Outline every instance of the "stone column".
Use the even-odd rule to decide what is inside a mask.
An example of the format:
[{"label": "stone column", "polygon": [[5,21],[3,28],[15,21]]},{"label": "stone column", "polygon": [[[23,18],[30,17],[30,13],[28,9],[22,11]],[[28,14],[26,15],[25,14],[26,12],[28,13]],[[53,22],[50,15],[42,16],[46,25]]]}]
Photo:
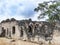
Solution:
[{"label": "stone column", "polygon": [[5,32],[5,37],[7,37],[7,30],[5,29],[4,28]]},{"label": "stone column", "polygon": [[12,26],[10,25],[11,37],[12,39],[13,37],[12,30]]},{"label": "stone column", "polygon": [[27,29],[23,29],[23,35],[24,39],[22,40],[27,40],[27,35],[25,31]]},{"label": "stone column", "polygon": [[7,30],[8,29],[5,30],[6,36],[7,37],[8,37],[7,32],[8,34]]},{"label": "stone column", "polygon": [[8,37],[11,38],[12,38],[12,27],[10,23],[8,30]]}]

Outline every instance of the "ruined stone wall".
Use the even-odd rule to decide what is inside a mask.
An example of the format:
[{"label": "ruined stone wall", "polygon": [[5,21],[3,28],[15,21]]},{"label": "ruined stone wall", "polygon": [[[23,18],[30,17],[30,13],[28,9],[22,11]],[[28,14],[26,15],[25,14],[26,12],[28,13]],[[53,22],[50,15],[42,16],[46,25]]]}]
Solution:
[{"label": "ruined stone wall", "polygon": [[60,36],[60,23],[56,23],[56,25],[54,29],[54,37],[56,37]]},{"label": "ruined stone wall", "polygon": [[[36,23],[30,22],[28,25],[26,22],[24,27],[23,25],[23,29],[22,29],[24,33],[23,38],[22,36],[23,40],[36,41],[34,42],[44,41],[45,39],[45,34],[51,35],[49,34],[52,33],[52,29],[50,27],[52,26],[47,23],[45,23],[41,22],[43,23],[35,22]],[[31,26],[32,30],[32,32],[30,32],[31,30],[31,28],[29,32],[29,26]]]},{"label": "ruined stone wall", "polygon": [[[52,28],[53,26],[47,22],[37,22],[37,21],[34,22],[34,21],[32,21],[28,23],[23,21],[23,22],[20,23],[16,21],[5,22],[5,23],[3,22],[3,23],[0,23],[0,30],[2,30],[3,26],[6,33],[5,33],[5,37],[8,37],[9,38],[10,37],[10,38],[15,38],[15,39],[22,39],[22,40],[35,41],[35,42],[39,42],[39,41],[45,41],[46,38],[45,37],[51,37],[52,35],[53,34],[53,36],[56,36],[56,32],[58,35],[60,32],[54,29],[54,32],[53,32],[53,28]],[[13,26],[15,27],[15,34],[13,34],[13,32],[12,32],[13,29],[12,29]],[[22,23],[22,24],[21,23]],[[21,25],[20,25],[21,24]],[[8,31],[7,31],[8,30]],[[2,31],[1,31],[2,32]],[[58,32],[59,32],[59,33]],[[8,34],[7,34],[8,33]],[[53,33],[54,33],[54,34]]]},{"label": "ruined stone wall", "polygon": [[[5,36],[9,38],[9,37],[14,38],[14,37],[18,37],[20,32],[19,33],[18,25],[16,21],[11,21],[13,22],[9,22],[1,23],[1,28],[0,29],[4,28],[5,32]],[[13,33],[12,30],[13,27],[15,27],[15,34],[11,34]]]}]

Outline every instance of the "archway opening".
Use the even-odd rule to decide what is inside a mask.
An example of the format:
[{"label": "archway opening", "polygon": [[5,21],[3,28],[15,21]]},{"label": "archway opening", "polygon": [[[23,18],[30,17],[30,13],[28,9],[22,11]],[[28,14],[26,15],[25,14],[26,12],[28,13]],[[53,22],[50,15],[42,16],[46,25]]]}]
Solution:
[{"label": "archway opening", "polygon": [[28,32],[31,36],[32,34],[32,27],[30,25],[29,28]]},{"label": "archway opening", "polygon": [[13,26],[12,29],[12,33],[15,34],[15,26]]},{"label": "archway opening", "polygon": [[2,29],[1,37],[5,37],[5,30],[3,26]]}]

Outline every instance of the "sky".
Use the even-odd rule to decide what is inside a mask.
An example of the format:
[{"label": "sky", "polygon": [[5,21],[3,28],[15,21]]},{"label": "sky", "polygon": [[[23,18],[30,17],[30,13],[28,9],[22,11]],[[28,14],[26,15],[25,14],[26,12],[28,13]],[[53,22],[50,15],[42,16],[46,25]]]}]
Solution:
[{"label": "sky", "polygon": [[[8,18],[11,19],[9,18],[14,18],[18,20],[27,19],[31,18],[33,20],[37,20],[35,21],[39,20],[37,18],[39,14],[40,13],[38,13],[33,10],[38,6],[38,3],[42,3],[44,1],[51,1],[49,0],[0,0],[0,21],[4,20]],[[44,20],[46,19],[41,19]]]}]

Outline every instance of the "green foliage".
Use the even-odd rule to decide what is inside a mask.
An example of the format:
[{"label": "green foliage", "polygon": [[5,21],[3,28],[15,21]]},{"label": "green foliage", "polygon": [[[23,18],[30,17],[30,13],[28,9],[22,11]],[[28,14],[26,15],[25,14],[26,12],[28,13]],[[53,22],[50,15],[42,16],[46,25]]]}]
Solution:
[{"label": "green foliage", "polygon": [[57,8],[60,6],[60,2],[52,1],[47,2],[39,3],[37,8],[36,8],[33,10],[39,12],[40,10],[41,14],[37,17],[39,18],[41,18],[39,19],[46,17],[44,16],[48,16],[48,19],[47,20],[52,23],[60,20],[60,8]]}]

